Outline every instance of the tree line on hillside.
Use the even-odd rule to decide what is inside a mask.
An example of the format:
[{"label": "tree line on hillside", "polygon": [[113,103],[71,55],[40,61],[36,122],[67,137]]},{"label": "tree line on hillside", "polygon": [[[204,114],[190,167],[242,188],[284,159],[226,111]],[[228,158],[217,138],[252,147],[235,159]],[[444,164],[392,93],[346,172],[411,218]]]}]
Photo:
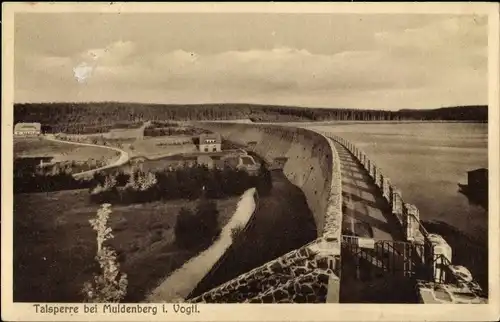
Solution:
[{"label": "tree line on hillside", "polygon": [[95,185],[90,190],[91,201],[98,203],[126,204],[150,202],[160,200],[187,199],[194,200],[203,195],[208,198],[216,199],[239,195],[251,187],[256,187],[260,195],[268,195],[272,187],[272,177],[267,167],[263,164],[257,176],[250,176],[246,171],[227,167],[220,169],[210,169],[203,165],[159,171],[147,171],[135,170],[131,173],[116,172],[108,175],[100,174],[95,176]]},{"label": "tree line on hillside", "polygon": [[48,133],[52,134],[56,133],[77,134],[87,134],[106,133],[112,130],[127,129],[136,129],[140,128],[143,124],[143,122],[127,122],[119,121],[121,122],[111,123],[107,122],[101,123],[86,123],[82,122],[76,123],[42,123],[42,127],[41,129],[42,133]]},{"label": "tree line on hillside", "polygon": [[167,123],[167,125],[161,126],[156,122],[150,125],[144,129],[144,137],[171,136],[194,136],[199,135],[205,133],[210,133],[210,131],[198,128],[187,126],[180,127],[176,124],[173,126],[169,126],[173,123]]},{"label": "tree line on hillside", "polygon": [[23,193],[46,192],[77,189],[83,189],[92,187],[94,184],[93,180],[75,179],[69,171],[60,170],[59,172],[39,173],[15,173],[13,183],[14,193]]},{"label": "tree line on hillside", "polygon": [[463,106],[461,107],[449,107],[430,110],[401,110],[398,112],[404,119],[417,120],[452,120],[459,121],[464,120],[471,121],[488,122],[488,110],[487,106]]},{"label": "tree line on hillside", "polygon": [[77,131],[82,134],[86,131],[109,130],[115,123],[136,123],[148,120],[156,121],[167,120],[189,120],[250,119],[261,122],[272,121],[333,121],[337,120],[366,121],[436,120],[477,121],[487,122],[488,106],[465,106],[441,108],[428,110],[411,110],[405,109],[398,111],[369,110],[334,108],[310,108],[286,106],[257,105],[245,104],[215,104],[179,105],[126,103],[105,102],[101,103],[58,103],[14,104],[14,122],[41,122],[46,131],[59,132]]},{"label": "tree line on hillside", "polygon": [[66,134],[90,134],[107,133],[112,129],[112,125],[93,125],[82,123],[76,123],[78,124],[70,123],[62,123],[56,124],[58,123],[52,124],[42,123],[41,131],[45,134],[65,133]]},{"label": "tree line on hillside", "polygon": [[[86,143],[98,145],[115,147],[122,148],[124,143],[130,143],[134,141],[128,138],[122,139],[118,138],[108,138],[101,135],[89,136],[69,135],[65,134],[58,133],[54,136],[60,140],[74,142],[82,143]],[[114,156],[119,156],[120,152],[116,151]]]},{"label": "tree line on hillside", "polygon": [[98,159],[90,158],[86,160],[77,161],[73,160],[69,160],[48,164],[41,166],[31,160],[23,158],[16,158],[14,162],[13,172],[14,176],[14,193],[44,192],[75,189],[88,188],[92,185],[90,180],[78,180],[74,178],[72,174],[99,168],[108,164],[104,158]]},{"label": "tree line on hillside", "polygon": [[100,203],[132,203],[152,201],[162,199],[177,199],[181,198],[192,199],[198,198],[203,191],[210,198],[221,198],[240,194],[250,187],[256,187],[262,195],[268,194],[272,186],[271,174],[263,162],[257,176],[251,176],[245,171],[230,167],[209,169],[204,165],[197,164],[193,166],[143,172],[135,169],[131,174],[116,170],[110,173],[98,172],[88,179],[75,179],[72,174],[74,173],[70,163],[48,167],[37,168],[33,165],[28,166],[14,162],[14,193],[50,192],[54,191],[80,189],[90,189],[91,199]]},{"label": "tree line on hillside", "polygon": [[142,121],[140,122],[117,122],[111,125],[111,128],[114,129],[137,129],[144,125]]}]

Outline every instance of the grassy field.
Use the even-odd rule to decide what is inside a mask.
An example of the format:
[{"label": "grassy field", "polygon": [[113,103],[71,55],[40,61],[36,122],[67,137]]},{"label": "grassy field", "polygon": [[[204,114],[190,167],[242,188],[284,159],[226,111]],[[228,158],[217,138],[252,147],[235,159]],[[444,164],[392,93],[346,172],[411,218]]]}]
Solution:
[{"label": "grassy field", "polygon": [[[131,157],[140,156],[151,158],[156,158],[175,154],[191,152],[196,151],[196,146],[191,142],[190,137],[182,136],[178,137],[165,137],[145,138],[142,140],[137,140],[133,143],[131,148],[130,145],[123,147],[128,147],[127,151]],[[173,144],[177,142],[188,142],[184,144]]]},{"label": "grassy field", "polygon": [[97,144],[103,144],[102,142],[106,142],[108,145],[118,147],[126,151],[131,158],[142,156],[149,158],[156,158],[176,154],[196,151],[196,145],[194,145],[190,136],[150,137],[141,138],[139,137],[114,137],[112,138],[104,136],[100,133],[95,135],[71,135],[72,138],[87,139],[91,142],[92,138],[98,138],[100,143]]},{"label": "grassy field", "polygon": [[[92,274],[98,270],[94,260],[96,249],[95,233],[87,221],[95,216],[98,206],[89,204],[87,190],[75,190],[46,193],[20,194],[14,196],[14,301],[28,302],[82,302],[81,288],[84,282],[92,278]],[[178,213],[181,207],[194,207],[197,203],[184,200],[114,207],[110,222],[115,237],[110,244],[118,251],[122,271],[128,274],[129,285],[126,301],[140,301],[148,291],[195,254],[195,252],[182,249],[175,245],[173,231]],[[220,217],[220,226],[225,225],[235,210],[239,197],[217,201]]]},{"label": "grassy field", "polygon": [[115,151],[105,148],[86,146],[81,146],[51,141],[40,138],[14,138],[14,157],[54,157],[53,162],[70,161],[84,161],[90,158],[111,160],[111,159],[119,157]]}]

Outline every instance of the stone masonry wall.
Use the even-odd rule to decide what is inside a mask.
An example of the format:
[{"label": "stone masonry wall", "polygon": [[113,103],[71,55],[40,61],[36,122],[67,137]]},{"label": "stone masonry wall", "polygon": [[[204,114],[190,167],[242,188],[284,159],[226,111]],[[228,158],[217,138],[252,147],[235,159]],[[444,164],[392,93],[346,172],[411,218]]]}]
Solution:
[{"label": "stone masonry wall", "polygon": [[440,235],[428,233],[419,220],[419,209],[414,205],[404,202],[400,190],[393,185],[390,181],[367,155],[353,144],[341,137],[324,132],[323,134],[343,145],[352,153],[365,168],[381,191],[383,196],[392,208],[392,212],[404,229],[407,241],[422,244],[428,244],[433,251],[433,258],[424,258],[425,254],[420,254],[424,263],[432,266],[435,282],[418,282],[417,287],[421,301],[427,303],[485,303],[480,287],[466,268],[462,266],[452,265],[452,249]]},{"label": "stone masonry wall", "polygon": [[192,303],[200,302],[209,303],[325,303],[331,289],[332,281],[339,282],[340,263],[332,260],[325,248],[326,240],[320,238],[307,245],[292,251],[278,258],[239,276],[195,298],[188,300]]}]

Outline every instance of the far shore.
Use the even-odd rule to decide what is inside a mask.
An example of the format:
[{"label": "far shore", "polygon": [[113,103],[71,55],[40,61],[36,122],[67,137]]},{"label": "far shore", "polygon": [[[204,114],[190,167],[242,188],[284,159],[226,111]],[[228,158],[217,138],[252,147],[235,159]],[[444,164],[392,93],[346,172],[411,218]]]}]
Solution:
[{"label": "far shore", "polygon": [[488,121],[481,121],[469,120],[471,121],[463,120],[388,120],[366,121],[351,121],[333,120],[331,121],[316,121],[284,122],[255,122],[255,124],[267,124],[271,123],[280,124],[287,124],[294,125],[309,124],[320,125],[324,124],[329,125],[335,124],[336,125],[365,124],[394,124],[417,123],[473,123],[488,124]]}]

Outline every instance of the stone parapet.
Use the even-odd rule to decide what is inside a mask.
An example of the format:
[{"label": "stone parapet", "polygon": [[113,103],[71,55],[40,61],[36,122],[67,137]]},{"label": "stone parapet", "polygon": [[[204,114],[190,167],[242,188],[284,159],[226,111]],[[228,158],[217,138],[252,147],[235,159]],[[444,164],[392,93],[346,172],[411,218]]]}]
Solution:
[{"label": "stone parapet", "polygon": [[390,180],[386,177],[383,177],[382,182],[382,193],[385,199],[388,203],[390,205],[392,205],[392,199],[391,184]]},{"label": "stone parapet", "polygon": [[446,284],[426,281],[417,281],[417,293],[419,298],[419,302],[425,304],[484,304],[488,303],[487,299],[483,296],[482,291],[476,282],[463,283],[459,282]]},{"label": "stone parapet", "polygon": [[339,280],[335,273],[340,270],[339,263],[335,261],[335,246],[325,239],[321,238],[311,243],[278,258],[239,276],[197,297],[191,299],[187,302],[222,303],[243,303],[248,302],[257,303],[296,302],[300,303],[311,302],[326,303],[331,280]]}]

